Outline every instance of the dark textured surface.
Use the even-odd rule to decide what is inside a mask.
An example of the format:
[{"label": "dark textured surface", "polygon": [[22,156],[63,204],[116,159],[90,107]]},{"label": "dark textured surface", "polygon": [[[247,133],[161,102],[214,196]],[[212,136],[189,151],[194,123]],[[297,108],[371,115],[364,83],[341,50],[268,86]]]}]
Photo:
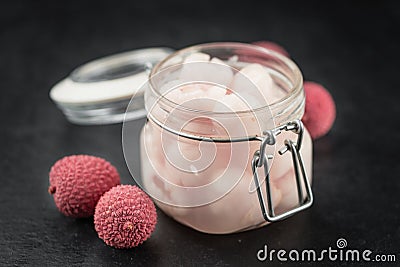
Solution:
[{"label": "dark textured surface", "polygon": [[[181,265],[234,265],[241,266],[257,264],[256,253],[265,243],[271,248],[299,249],[336,247],[336,240],[341,237],[347,238],[349,248],[370,249],[376,253],[396,254],[399,265],[400,229],[400,169],[398,149],[400,141],[397,124],[399,120],[399,47],[400,9],[394,2],[336,2],[332,5],[302,2],[256,3],[245,1],[239,4],[217,4],[211,1],[201,1],[201,6],[196,6],[189,1],[158,5],[151,1],[88,3],[81,1],[30,1],[3,1],[0,5],[0,121],[0,166],[1,174],[0,197],[0,263],[4,265],[104,265],[166,266]],[[63,155],[82,153],[105,157],[119,169],[125,183],[133,183],[124,162],[121,146],[121,125],[82,127],[69,124],[48,97],[49,89],[75,67],[86,61],[104,55],[136,48],[161,45],[179,48],[192,44],[213,41],[253,41],[261,39],[272,40],[284,45],[301,68],[306,78],[320,82],[329,88],[336,101],[338,117],[331,134],[315,142],[314,175],[315,205],[310,209],[283,222],[249,232],[220,236],[202,234],[178,224],[158,211],[159,222],[152,238],[136,249],[119,250],[108,247],[98,238],[91,219],[77,220],[66,218],[57,211],[52,199],[47,193],[49,167]],[[324,265],[351,264],[325,261]],[[137,121],[138,132],[144,121]],[[313,263],[300,263],[306,267]],[[376,266],[376,262],[364,266]],[[266,262],[259,265],[273,265]]]}]

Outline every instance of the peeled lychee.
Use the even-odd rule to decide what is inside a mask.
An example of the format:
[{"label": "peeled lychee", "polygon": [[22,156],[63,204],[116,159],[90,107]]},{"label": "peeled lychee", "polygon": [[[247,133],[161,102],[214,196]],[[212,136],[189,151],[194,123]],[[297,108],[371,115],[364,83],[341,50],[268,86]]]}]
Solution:
[{"label": "peeled lychee", "polygon": [[334,101],[332,97],[328,91],[321,85],[317,83],[313,82],[304,82],[304,88],[306,97],[305,112],[303,116],[302,120],[304,124],[308,130],[312,138],[316,139],[323,136],[328,133],[332,126],[335,120],[336,116],[336,110]]},{"label": "peeled lychee", "polygon": [[95,228],[100,238],[108,245],[118,248],[130,248],[135,247],[147,240],[156,227],[157,217],[155,206],[149,196],[136,186],[126,185],[119,185],[106,192],[100,199],[96,207],[94,218]]},{"label": "peeled lychee", "polygon": [[86,155],[71,155],[63,158],[57,161],[52,167],[49,174],[50,185],[48,191],[53,196],[56,206],[64,215],[77,218],[88,217],[93,216],[97,202],[104,193],[114,186],[120,184],[120,177],[115,167],[105,160],[97,157]]}]

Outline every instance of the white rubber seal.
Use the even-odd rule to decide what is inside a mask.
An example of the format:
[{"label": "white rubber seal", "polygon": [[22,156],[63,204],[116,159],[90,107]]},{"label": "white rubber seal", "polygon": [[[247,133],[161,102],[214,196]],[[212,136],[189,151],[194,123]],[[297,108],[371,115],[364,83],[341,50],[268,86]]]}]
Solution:
[{"label": "white rubber seal", "polygon": [[137,96],[143,95],[143,91],[139,91],[148,78],[148,71],[144,71],[131,76],[105,81],[85,83],[77,82],[74,81],[69,77],[61,81],[53,87],[50,93],[51,99],[59,104],[78,104],[76,105],[101,103],[129,98],[134,94]]}]

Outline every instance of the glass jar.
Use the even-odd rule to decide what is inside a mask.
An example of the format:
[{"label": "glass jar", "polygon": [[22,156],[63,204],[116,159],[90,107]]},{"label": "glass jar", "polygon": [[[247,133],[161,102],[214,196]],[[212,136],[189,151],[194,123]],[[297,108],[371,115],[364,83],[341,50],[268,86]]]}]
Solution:
[{"label": "glass jar", "polygon": [[179,51],[169,56],[153,68],[145,94],[145,104],[148,114],[148,119],[141,133],[141,180],[137,181],[153,198],[160,209],[179,222],[202,232],[220,234],[242,231],[263,226],[270,222],[283,219],[311,205],[312,197],[310,186],[312,166],[312,139],[300,121],[304,111],[305,99],[301,72],[291,60],[272,51],[253,45],[237,43],[212,43],[193,46]]}]

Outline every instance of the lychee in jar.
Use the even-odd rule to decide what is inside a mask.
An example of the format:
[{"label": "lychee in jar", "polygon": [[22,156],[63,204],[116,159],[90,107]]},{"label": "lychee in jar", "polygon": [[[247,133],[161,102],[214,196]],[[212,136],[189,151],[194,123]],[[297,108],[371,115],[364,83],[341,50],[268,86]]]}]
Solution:
[{"label": "lychee in jar", "polygon": [[177,221],[202,232],[218,234],[231,233],[260,227],[272,222],[284,219],[310,206],[313,200],[310,186],[312,169],[312,141],[308,132],[301,123],[305,102],[302,75],[296,64],[289,59],[272,51],[253,45],[237,43],[211,43],[185,48],[169,56],[153,68],[145,93],[145,104],[148,115],[140,136],[141,166],[141,179],[136,180],[154,200],[159,208]]}]

